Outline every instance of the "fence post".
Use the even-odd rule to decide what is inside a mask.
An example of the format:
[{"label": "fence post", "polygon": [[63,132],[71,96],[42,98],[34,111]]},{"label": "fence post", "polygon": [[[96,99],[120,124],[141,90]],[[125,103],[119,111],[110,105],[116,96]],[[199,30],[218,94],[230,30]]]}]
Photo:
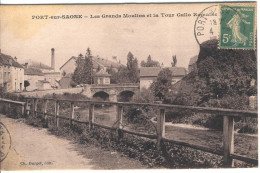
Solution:
[{"label": "fence post", "polygon": [[24,106],[24,117],[26,118],[28,114],[28,99],[25,99],[26,102]]},{"label": "fence post", "polygon": [[24,103],[21,107],[21,117],[23,118],[25,114],[25,105]]},{"label": "fence post", "polygon": [[47,110],[48,100],[46,100],[48,99],[44,100],[44,105],[42,106],[44,106],[43,110],[43,114],[45,122],[45,126],[48,127],[48,119]]},{"label": "fence post", "polygon": [[35,100],[36,99],[32,98],[31,109],[33,118],[35,115]]},{"label": "fence post", "polygon": [[56,103],[56,126],[59,127],[60,123],[60,118],[58,117],[59,115],[60,105],[58,100]]},{"label": "fence post", "polygon": [[69,125],[70,129],[72,125],[72,121],[74,118],[74,102],[71,102],[71,113],[70,118]]},{"label": "fence post", "polygon": [[94,104],[91,104],[90,102],[89,107],[89,130],[92,130],[93,128],[93,124],[92,124],[94,121]]},{"label": "fence post", "polygon": [[234,165],[234,161],[230,156],[234,151],[234,117],[226,116],[224,116],[223,119],[223,140],[224,158],[224,166],[229,167],[233,167]]},{"label": "fence post", "polygon": [[157,113],[157,149],[160,150],[161,150],[162,144],[161,144],[163,136],[164,138],[165,136],[165,109],[160,109],[160,111],[159,116]]},{"label": "fence post", "polygon": [[38,103],[38,99],[35,99],[34,102],[35,106],[34,107],[34,111],[36,117],[37,115],[37,109]]},{"label": "fence post", "polygon": [[120,140],[123,136],[123,134],[121,130],[119,129],[122,129],[123,117],[123,106],[119,104],[117,106],[117,120],[116,118],[117,122],[117,141],[121,141]]},{"label": "fence post", "polygon": [[54,116],[55,114],[54,119],[54,123],[56,127],[57,125],[57,100],[55,98],[54,105]]}]

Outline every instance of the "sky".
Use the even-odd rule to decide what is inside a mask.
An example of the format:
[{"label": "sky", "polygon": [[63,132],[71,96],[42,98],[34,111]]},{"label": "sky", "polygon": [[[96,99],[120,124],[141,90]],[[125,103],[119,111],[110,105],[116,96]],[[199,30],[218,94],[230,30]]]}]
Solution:
[{"label": "sky", "polygon": [[[207,7],[212,6],[212,4],[157,4],[125,5],[120,5],[22,5],[13,6],[7,5],[0,6],[0,20],[0,45],[2,53],[17,57],[19,61],[30,59],[50,65],[51,59],[51,48],[55,48],[56,70],[60,67],[72,56],[77,56],[81,53],[84,55],[88,46],[91,50],[93,55],[112,60],[112,56],[117,56],[117,58],[122,64],[126,64],[128,51],[131,51],[138,60],[140,62],[147,59],[148,55],[151,55],[153,60],[157,60],[166,67],[171,65],[173,55],[177,55],[177,66],[187,68],[190,58],[199,54],[199,46],[195,39],[194,30],[195,22],[197,18],[193,13],[199,13]],[[90,15],[94,16],[103,14],[112,15],[118,14],[122,16],[124,14],[142,14],[147,15],[152,14],[158,14],[160,17],[130,18],[90,18]],[[32,16],[40,16],[43,15],[53,16],[70,15],[81,15],[88,17],[81,19],[32,19]],[[188,17],[176,17],[178,13],[185,15],[186,12],[192,15]],[[169,14],[174,14],[174,17],[162,17],[162,13]]]}]

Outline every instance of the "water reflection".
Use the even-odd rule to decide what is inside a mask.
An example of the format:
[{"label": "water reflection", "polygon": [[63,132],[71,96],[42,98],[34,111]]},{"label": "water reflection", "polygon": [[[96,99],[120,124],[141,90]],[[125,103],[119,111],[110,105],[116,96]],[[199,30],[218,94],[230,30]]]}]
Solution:
[{"label": "water reflection", "polygon": [[[94,118],[95,116],[94,122],[104,125],[109,126],[113,126],[116,121],[116,106],[114,105],[95,105],[94,112]],[[75,118],[81,121],[88,121],[89,113],[89,108],[84,108],[76,107],[75,110]]]}]

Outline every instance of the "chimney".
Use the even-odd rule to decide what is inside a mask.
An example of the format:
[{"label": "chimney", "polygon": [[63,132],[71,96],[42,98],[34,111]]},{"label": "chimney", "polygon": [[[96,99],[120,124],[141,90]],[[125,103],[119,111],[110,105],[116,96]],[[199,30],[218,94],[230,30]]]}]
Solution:
[{"label": "chimney", "polygon": [[14,59],[17,63],[17,58],[15,57],[14,58]]},{"label": "chimney", "polygon": [[53,47],[51,50],[51,68],[53,68],[55,72],[55,59],[54,53],[55,49]]},{"label": "chimney", "polygon": [[25,68],[28,68],[28,63],[26,63],[24,64]]},{"label": "chimney", "polygon": [[9,65],[12,66],[12,60],[13,59],[9,58]]}]

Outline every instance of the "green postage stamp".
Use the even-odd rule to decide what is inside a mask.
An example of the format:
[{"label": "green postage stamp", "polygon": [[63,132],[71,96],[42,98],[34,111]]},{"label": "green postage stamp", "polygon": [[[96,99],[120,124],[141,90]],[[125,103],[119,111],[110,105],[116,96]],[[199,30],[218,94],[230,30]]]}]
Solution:
[{"label": "green postage stamp", "polygon": [[255,49],[255,7],[235,6],[221,6],[221,14],[220,35],[219,48],[244,49]]}]

